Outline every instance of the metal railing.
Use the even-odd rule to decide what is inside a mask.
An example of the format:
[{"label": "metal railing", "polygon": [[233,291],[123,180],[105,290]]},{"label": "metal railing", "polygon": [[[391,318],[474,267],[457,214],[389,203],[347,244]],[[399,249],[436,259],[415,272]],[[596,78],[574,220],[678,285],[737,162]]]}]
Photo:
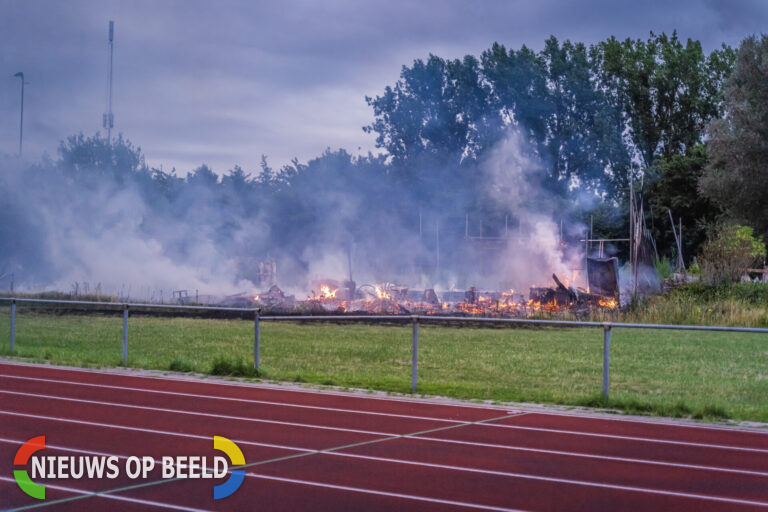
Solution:
[{"label": "metal railing", "polygon": [[591,327],[603,329],[603,369],[602,394],[607,399],[609,395],[610,371],[610,341],[613,328],[678,330],[699,331],[715,331],[768,334],[768,328],[681,325],[608,322],[479,317],[465,316],[458,317],[430,315],[276,315],[261,316],[260,309],[227,307],[170,305],[130,303],[114,303],[87,301],[9,298],[0,298],[0,301],[11,302],[10,341],[10,351],[15,349],[15,320],[17,303],[39,303],[73,305],[95,305],[106,307],[121,308],[123,312],[123,334],[122,357],[123,366],[127,364],[129,309],[164,309],[252,313],[254,317],[254,368],[259,371],[260,363],[261,321],[333,321],[383,323],[412,323],[412,350],[411,391],[416,392],[418,380],[418,343],[420,322],[432,324],[470,323],[507,324],[519,324],[566,327]]}]

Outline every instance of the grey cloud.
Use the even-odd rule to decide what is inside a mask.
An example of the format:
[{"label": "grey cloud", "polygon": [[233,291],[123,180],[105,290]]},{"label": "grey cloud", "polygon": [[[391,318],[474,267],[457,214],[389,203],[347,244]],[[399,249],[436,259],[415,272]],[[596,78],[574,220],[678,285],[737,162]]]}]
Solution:
[{"label": "grey cloud", "polygon": [[107,20],[116,20],[115,105],[116,129],[143,147],[150,164],[187,171],[205,161],[220,172],[238,163],[249,170],[257,169],[261,153],[268,154],[276,167],[296,156],[305,161],[327,146],[374,150],[374,138],[359,129],[372,119],[362,97],[376,94],[396,80],[401,66],[433,53],[452,58],[478,53],[496,41],[515,48],[523,44],[539,49],[548,36],[593,43],[609,36],[643,38],[652,30],[656,32],[678,30],[681,37],[699,39],[709,51],[724,42],[732,45],[768,25],[768,3],[757,1],[688,0],[680,2],[553,1],[461,1],[385,2],[323,1],[264,2],[234,1],[103,2],[94,0],[13,2],[2,0],[0,10],[0,153],[14,153],[18,134],[18,80],[11,75],[22,69],[29,80],[25,109],[25,146],[30,159],[55,150],[59,140],[75,132],[92,133],[99,129],[105,102]]}]

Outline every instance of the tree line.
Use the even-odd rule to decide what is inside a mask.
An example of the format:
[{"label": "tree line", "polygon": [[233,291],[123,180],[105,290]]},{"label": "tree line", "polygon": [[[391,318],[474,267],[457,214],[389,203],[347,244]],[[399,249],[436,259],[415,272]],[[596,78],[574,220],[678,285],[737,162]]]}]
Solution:
[{"label": "tree line", "polygon": [[[288,258],[288,271],[306,269],[312,247],[354,245],[376,270],[389,271],[404,263],[382,255],[381,245],[389,251],[410,251],[417,271],[435,242],[423,239],[419,222],[423,217],[442,222],[446,247],[463,237],[465,213],[486,220],[487,234],[494,234],[516,209],[489,198],[489,185],[483,171],[499,145],[513,131],[524,143],[525,161],[536,165],[535,181],[542,192],[530,199],[584,226],[592,219],[597,236],[624,238],[629,230],[628,207],[630,184],[646,206],[646,222],[663,256],[676,252],[667,212],[682,218],[686,260],[697,254],[710,226],[728,220],[752,226],[758,235],[768,236],[768,36],[748,37],[736,50],[725,45],[707,54],[698,41],[653,32],[647,39],[610,39],[591,45],[548,38],[539,52],[525,46],[512,50],[497,42],[480,55],[451,60],[432,55],[404,66],[396,83],[385,87],[381,95],[366,98],[374,118],[363,130],[374,135],[382,153],[354,156],[344,149],[330,150],[304,164],[296,160],[276,171],[263,156],[260,168],[249,172],[237,166],[220,176],[204,165],[182,176],[146,166],[140,149],[121,136],[110,141],[101,136],[73,135],[61,143],[56,159],[46,159],[26,169],[18,180],[5,175],[0,183],[0,238],[16,242],[2,246],[2,260],[20,262],[38,272],[56,273],[55,257],[45,248],[52,228],[34,209],[50,209],[53,196],[73,223],[84,222],[94,232],[103,232],[119,221],[110,216],[110,196],[130,189],[143,208],[134,228],[138,234],[158,240],[167,255],[184,259],[202,237],[224,253],[244,254],[234,262],[239,276],[249,276],[254,257]],[[444,255],[446,263],[460,256],[460,249]],[[177,225],[194,226],[193,230],[172,228]]]}]

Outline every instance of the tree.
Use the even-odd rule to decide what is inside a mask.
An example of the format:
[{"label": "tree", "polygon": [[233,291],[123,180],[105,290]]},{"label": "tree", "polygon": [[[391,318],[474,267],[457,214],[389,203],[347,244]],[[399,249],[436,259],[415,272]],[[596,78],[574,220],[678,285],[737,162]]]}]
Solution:
[{"label": "tree", "polygon": [[654,236],[658,247],[674,248],[675,244],[668,211],[672,212],[676,222],[678,218],[682,218],[683,226],[683,254],[687,257],[694,256],[707,236],[707,226],[715,222],[721,211],[712,201],[698,193],[698,183],[707,162],[706,145],[698,144],[689,149],[684,155],[677,154],[659,157],[647,176],[651,182],[649,194],[649,201],[653,215],[652,227]]},{"label": "tree", "polygon": [[383,95],[375,98],[366,97],[367,103],[373,108],[376,118],[374,124],[364,127],[365,132],[377,132],[376,146],[386,149],[392,157],[394,165],[402,165],[415,161],[418,157],[427,155],[437,163],[458,165],[467,155],[475,155],[480,149],[480,143],[487,134],[486,127],[494,125],[494,120],[489,115],[487,91],[480,82],[478,60],[469,55],[461,61],[448,61],[431,54],[426,62],[420,59],[415,60],[412,67],[403,66],[400,77],[394,87],[386,87]]},{"label": "tree", "polygon": [[739,48],[734,73],[728,78],[725,94],[725,116],[711,123],[708,130],[709,136],[708,147],[710,161],[700,181],[700,191],[718,204],[733,218],[754,227],[759,234],[768,236],[768,36],[763,35],[759,38],[753,36],[744,40]]},{"label": "tree", "polygon": [[69,137],[61,143],[58,150],[59,154],[58,166],[67,173],[79,178],[98,179],[102,177],[111,177],[120,183],[127,179],[131,179],[136,172],[147,171],[141,150],[120,134],[116,139],[110,140],[98,133],[91,137],[84,137],[83,132]]},{"label": "tree", "polygon": [[566,41],[561,46],[555,37],[549,37],[541,54],[547,65],[547,81],[550,85],[551,114],[547,120],[548,141],[545,153],[551,163],[550,187],[564,195],[571,186],[578,185],[582,190],[601,191],[612,189],[611,185],[625,183],[626,169],[630,162],[621,138],[621,112],[610,98],[610,92],[604,91],[593,77],[593,63],[585,45]]},{"label": "tree", "polygon": [[527,141],[535,147],[544,147],[547,135],[547,120],[551,115],[552,109],[549,98],[546,63],[542,57],[524,45],[517,51],[511,49],[507,52],[506,47],[495,42],[490,49],[483,52],[481,58],[483,75],[491,87],[491,99],[494,109],[498,110],[506,123],[513,126],[526,136]]},{"label": "tree", "polygon": [[730,71],[733,58],[733,51],[725,46],[705,57],[700,42],[688,39],[684,46],[674,31],[672,36],[651,34],[647,41],[626,39],[622,42],[613,37],[599,44],[596,52],[597,72],[604,87],[615,92],[621,100],[631,147],[646,169],[652,165],[658,155],[684,154],[687,149],[700,142],[707,123],[718,115],[721,105],[721,84]]}]

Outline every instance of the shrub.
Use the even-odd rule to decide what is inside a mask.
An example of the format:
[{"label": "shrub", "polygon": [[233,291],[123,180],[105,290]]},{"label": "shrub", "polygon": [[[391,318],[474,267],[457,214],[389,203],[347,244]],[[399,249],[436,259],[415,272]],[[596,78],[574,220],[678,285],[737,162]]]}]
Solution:
[{"label": "shrub", "polygon": [[752,227],[733,225],[720,225],[713,229],[702,248],[700,258],[702,276],[709,283],[715,285],[731,282],[737,282],[749,266],[760,265],[765,261],[766,253],[766,247],[761,237],[754,238]]},{"label": "shrub", "polygon": [[666,279],[672,277],[674,270],[673,265],[667,257],[664,257],[662,260],[656,259],[654,263],[654,267],[657,274],[661,279]]},{"label": "shrub", "polygon": [[209,373],[213,375],[222,376],[249,377],[259,377],[261,373],[251,365],[242,360],[233,360],[219,356],[213,360]]},{"label": "shrub", "polygon": [[191,363],[187,360],[183,358],[175,358],[169,365],[169,370],[179,372],[189,372],[193,371],[193,367]]}]

